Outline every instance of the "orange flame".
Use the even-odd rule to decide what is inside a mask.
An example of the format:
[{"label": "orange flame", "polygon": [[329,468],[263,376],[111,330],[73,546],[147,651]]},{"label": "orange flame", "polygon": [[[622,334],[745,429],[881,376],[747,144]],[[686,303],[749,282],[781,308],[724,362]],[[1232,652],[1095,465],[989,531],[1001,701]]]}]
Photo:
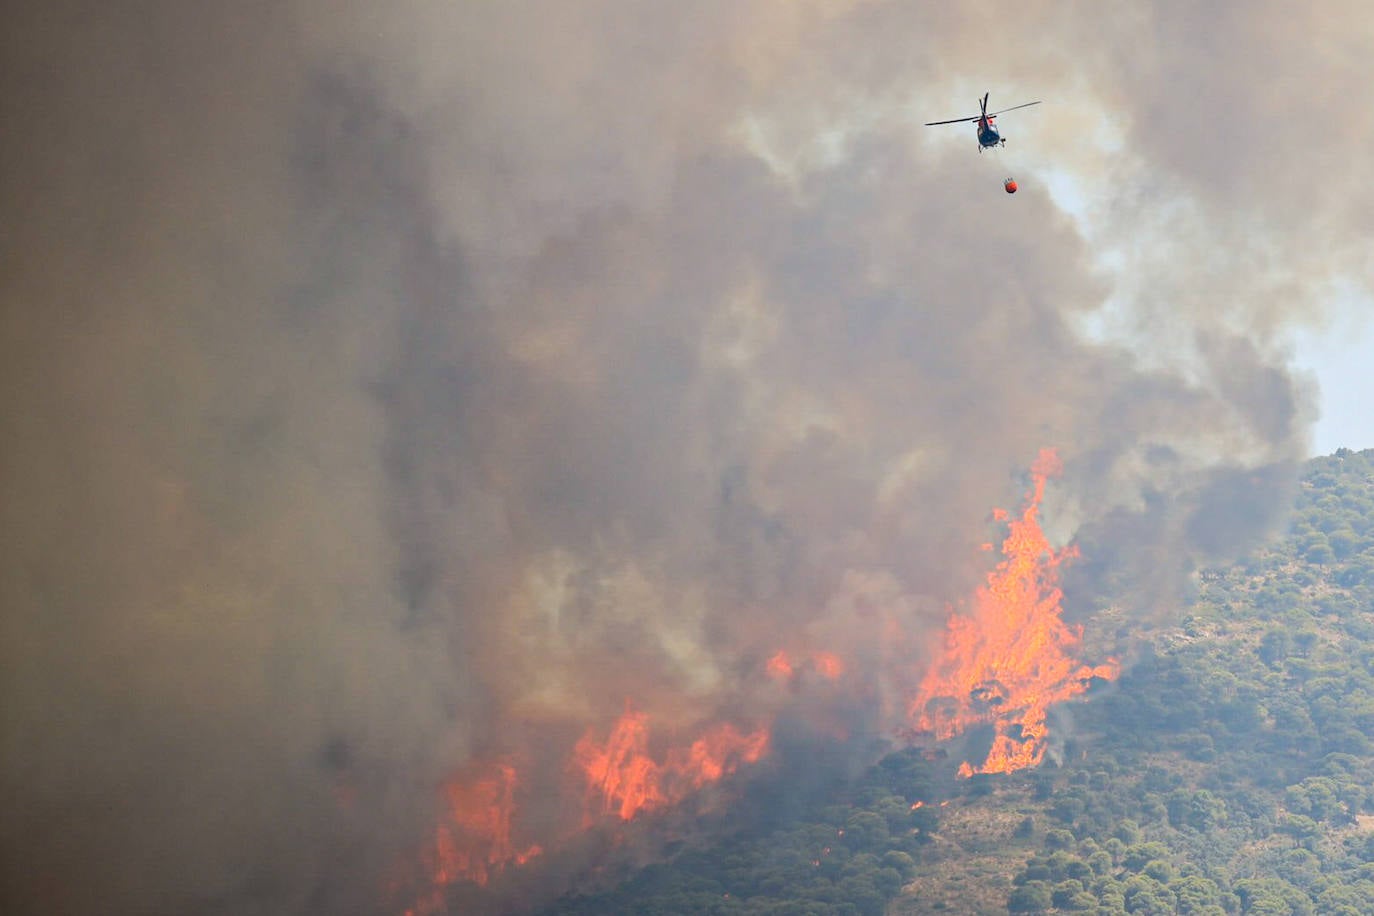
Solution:
[{"label": "orange flame", "polygon": [[787,654],[784,650],[780,650],[767,661],[766,669],[769,675],[780,680],[790,678],[793,673],[793,668]]},{"label": "orange flame", "polygon": [[812,657],[816,669],[821,675],[830,680],[836,680],[843,674],[844,666],[840,658],[832,652],[815,652]]},{"label": "orange flame", "polygon": [[517,850],[511,839],[511,822],[515,807],[514,798],[518,780],[515,768],[508,763],[499,763],[489,768],[490,772],[471,778],[454,778],[442,788],[446,819],[435,828],[433,848],[422,856],[431,886],[430,893],[406,913],[422,916],[443,911],[445,888],[459,881],[470,881],[482,886],[509,864],[522,865],[542,852],[538,844]]},{"label": "orange flame", "polygon": [[[832,681],[839,679],[844,671],[844,664],[841,658],[833,652],[816,651],[811,654],[810,660],[815,671],[825,678]],[[793,662],[785,650],[780,650],[767,661],[766,670],[771,677],[780,680],[790,679],[796,672]]]},{"label": "orange flame", "polygon": [[1040,764],[1047,750],[1047,707],[1083,692],[1092,677],[1114,679],[1119,671],[1115,660],[1095,667],[1079,664],[1069,654],[1081,643],[1082,627],[1071,628],[1061,620],[1061,590],[1057,582],[1060,564],[1078,555],[1075,547],[1054,551],[1039,524],[1038,512],[1048,478],[1063,471],[1055,451],[1044,448],[1032,468],[1033,487],[1019,520],[998,509],[994,517],[1009,521],[1009,531],[1002,545],[1003,558],[976,592],[969,612],[954,611],[948,620],[943,652],[926,674],[908,711],[917,728],[945,740],[978,723],[996,723],[996,735],[987,759],[980,768],[964,762],[959,775],[1012,771]]},{"label": "orange flame", "polygon": [[767,728],[744,735],[728,722],[714,727],[685,749],[671,749],[661,764],[649,754],[648,715],[630,710],[619,719],[604,745],[597,741],[594,731],[587,732],[574,748],[574,764],[585,774],[588,785],[588,809],[584,822],[588,826],[601,816],[614,815],[627,822],[643,811],[653,810],[680,802],[689,793],[735,772],[741,765],[756,762],[768,751],[769,735]]},{"label": "orange flame", "polygon": [[[658,807],[666,802],[659,785],[659,766],[648,755],[647,714],[627,711],[617,723],[604,746],[599,745],[589,730],[574,748],[574,762],[587,775],[589,794],[599,794],[603,800],[603,813],[615,813],[623,820],[630,820],[642,809]],[[589,810],[588,821],[593,819]]]}]

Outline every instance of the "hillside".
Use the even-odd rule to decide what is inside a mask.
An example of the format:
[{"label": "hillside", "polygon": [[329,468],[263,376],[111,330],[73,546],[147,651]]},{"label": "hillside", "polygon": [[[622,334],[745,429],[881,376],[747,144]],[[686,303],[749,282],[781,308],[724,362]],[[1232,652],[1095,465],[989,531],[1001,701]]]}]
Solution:
[{"label": "hillside", "polygon": [[951,781],[948,762],[914,749],[891,755],[857,781],[783,824],[748,829],[710,848],[690,850],[637,872],[611,891],[561,900],[549,913],[891,914],[946,913],[1245,914],[1366,914],[1374,911],[1374,598],[1374,451],[1343,451],[1308,463],[1287,537],[1235,566],[1202,571],[1192,601],[1169,627],[1132,633],[1136,654],[1117,684],[1101,687],[1062,713],[1056,728],[1066,734],[1061,764],[1015,774]]}]

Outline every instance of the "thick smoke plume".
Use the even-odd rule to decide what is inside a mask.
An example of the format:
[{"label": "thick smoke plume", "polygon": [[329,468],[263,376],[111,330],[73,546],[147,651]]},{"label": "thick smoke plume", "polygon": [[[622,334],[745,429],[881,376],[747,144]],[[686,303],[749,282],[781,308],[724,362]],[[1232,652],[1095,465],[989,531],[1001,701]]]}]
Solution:
[{"label": "thick smoke plume", "polygon": [[[445,780],[506,760],[532,788],[511,845],[555,842],[585,806],[566,791],[568,754],[586,733],[604,741],[630,702],[653,723],[658,758],[721,722],[744,734],[782,718],[849,741],[890,728],[947,612],[987,568],[988,510],[1014,504],[1040,447],[1057,446],[1067,467],[1046,508],[1062,539],[1079,534],[1086,580],[1073,593],[1156,613],[1199,559],[1233,553],[1274,526],[1312,414],[1310,385],[1287,371],[1284,335],[1294,320],[1321,320],[1323,293],[1363,268],[1372,192],[1354,177],[1371,124],[1358,99],[1372,41],[1364,7],[1228,4],[1120,13],[1056,4],[1017,28],[1012,5],[873,3],[106,3],[8,3],[3,14],[0,305],[3,788],[0,858],[6,913],[393,912],[432,832]],[[1005,124],[1005,159],[979,158],[963,128],[920,129],[920,121],[956,116],[987,88],[1002,102],[1047,101]],[[1033,166],[1079,181],[1092,229],[1064,214]],[[1002,171],[1021,161],[1019,195],[1001,194]],[[769,673],[778,651],[797,661],[792,681]]]}]

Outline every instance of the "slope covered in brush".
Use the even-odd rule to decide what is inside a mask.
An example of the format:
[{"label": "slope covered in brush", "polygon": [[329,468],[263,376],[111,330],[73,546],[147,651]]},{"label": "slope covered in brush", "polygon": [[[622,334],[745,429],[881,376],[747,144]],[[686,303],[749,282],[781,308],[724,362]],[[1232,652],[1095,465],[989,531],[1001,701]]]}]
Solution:
[{"label": "slope covered in brush", "polygon": [[[1277,914],[1357,914],[1374,912],[1374,462],[1374,451],[1342,451],[1307,465],[1288,534],[1281,541],[1233,566],[1201,571],[1193,598],[1165,626],[1142,630],[1115,620],[1134,653],[1117,684],[1097,686],[1084,702],[1057,710],[1067,735],[1060,761],[1027,772],[954,779],[951,762],[937,751],[908,750],[889,756],[852,786],[837,788],[791,817],[743,826],[725,843],[690,850],[629,876],[612,890],[564,898],[551,913],[916,913]],[[1102,612],[1097,627],[1112,625],[1112,611]]]},{"label": "slope covered in brush", "polygon": [[1374,669],[1374,452],[1342,451],[1308,464],[1288,536],[1270,549],[1230,568],[1206,570],[1199,577],[1198,594],[1176,627],[1147,634],[1146,651],[1122,678],[1119,689],[1075,710],[1081,737],[1062,770],[1041,772],[1045,806],[1029,815],[1038,842],[1035,854],[1017,873],[1007,902],[1013,913],[1045,910],[1147,913],[1374,913]]}]

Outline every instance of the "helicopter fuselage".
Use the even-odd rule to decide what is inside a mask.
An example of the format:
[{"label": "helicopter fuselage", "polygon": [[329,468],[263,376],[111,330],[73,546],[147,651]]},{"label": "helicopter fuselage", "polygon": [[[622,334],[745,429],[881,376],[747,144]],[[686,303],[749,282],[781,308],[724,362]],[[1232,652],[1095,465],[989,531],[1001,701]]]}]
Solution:
[{"label": "helicopter fuselage", "polygon": [[990,116],[985,118],[980,118],[976,123],[976,134],[980,149],[994,147],[1003,142],[995,123],[995,117]]}]

